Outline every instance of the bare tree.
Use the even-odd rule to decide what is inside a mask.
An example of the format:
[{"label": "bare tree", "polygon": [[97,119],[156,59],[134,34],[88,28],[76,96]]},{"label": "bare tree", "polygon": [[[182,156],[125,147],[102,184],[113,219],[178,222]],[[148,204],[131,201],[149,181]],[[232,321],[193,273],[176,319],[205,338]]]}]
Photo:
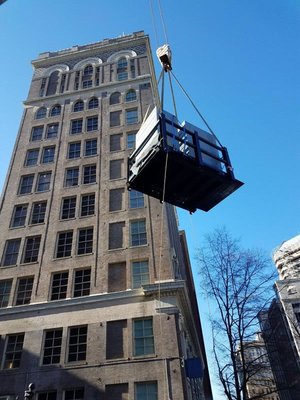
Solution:
[{"label": "bare tree", "polygon": [[266,366],[265,359],[266,354],[261,354],[251,360],[247,355],[252,342],[259,327],[257,316],[258,312],[265,308],[273,295],[272,288],[276,273],[272,267],[270,258],[265,256],[261,251],[244,249],[240,246],[239,241],[233,238],[224,228],[207,236],[205,245],[198,254],[200,273],[203,289],[207,297],[212,299],[211,321],[212,331],[213,348],[219,379],[228,400],[257,399],[265,398],[263,394],[250,397],[247,393],[247,385],[251,379],[255,381],[254,376],[259,373],[263,374],[263,370]]}]

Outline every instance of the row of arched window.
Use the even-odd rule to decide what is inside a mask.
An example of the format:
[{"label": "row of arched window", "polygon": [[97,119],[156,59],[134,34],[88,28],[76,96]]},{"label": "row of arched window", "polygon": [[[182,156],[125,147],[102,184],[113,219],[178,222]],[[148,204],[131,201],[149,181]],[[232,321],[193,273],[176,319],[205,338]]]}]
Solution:
[{"label": "row of arched window", "polygon": [[[115,92],[110,95],[109,103],[110,105],[119,104],[121,101],[121,92]],[[126,92],[125,97],[125,102],[136,101],[137,97],[135,89],[131,89]],[[47,107],[40,107],[37,111],[35,115],[35,119],[41,119],[47,117]],[[97,97],[92,97],[87,104],[87,109],[95,109],[99,107],[99,101]],[[57,104],[51,108],[49,113],[49,117],[58,116],[61,114],[61,106]],[[73,112],[78,112],[83,111],[85,107],[83,100],[79,100],[74,103],[73,108]]]}]

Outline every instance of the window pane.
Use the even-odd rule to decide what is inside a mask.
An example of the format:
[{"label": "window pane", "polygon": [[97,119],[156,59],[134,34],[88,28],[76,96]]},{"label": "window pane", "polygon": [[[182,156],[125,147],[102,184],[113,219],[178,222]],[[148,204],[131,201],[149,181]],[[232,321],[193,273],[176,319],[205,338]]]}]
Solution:
[{"label": "window pane", "polygon": [[130,190],[129,193],[129,205],[131,209],[140,208],[144,207],[144,197],[143,193],[134,190]]},{"label": "window pane", "polygon": [[52,283],[51,296],[51,301],[56,300],[65,299],[67,294],[68,278],[68,272],[60,272],[62,273],[57,273],[53,275]]},{"label": "window pane", "polygon": [[23,204],[25,205],[21,205],[15,206],[13,213],[11,224],[11,227],[17,227],[24,226],[26,218],[28,206],[27,204]]},{"label": "window pane", "polygon": [[108,286],[107,288],[108,292],[124,291],[127,289],[127,285],[126,262],[121,262],[117,263],[112,263],[108,265]]},{"label": "window pane", "polygon": [[87,328],[86,326],[83,326],[79,327],[74,327],[69,329],[69,334],[68,357],[68,362],[80,361],[84,361],[86,358],[87,336]]},{"label": "window pane", "polygon": [[92,109],[98,108],[99,103],[97,98],[93,98],[89,101],[88,106],[89,107],[87,108]]},{"label": "window pane", "polygon": [[134,320],[134,355],[137,356],[153,354],[154,352],[154,346],[153,325],[152,318],[146,318],[148,319]]},{"label": "window pane", "polygon": [[6,344],[6,348],[4,360],[3,368],[6,369],[18,368],[20,365],[22,353],[24,337],[24,333],[19,333],[21,334],[9,335],[7,337]]},{"label": "window pane", "polygon": [[6,244],[3,258],[2,265],[5,266],[16,265],[17,262],[21,239],[14,239],[6,242]]},{"label": "window pane", "polygon": [[73,169],[68,169],[66,170],[65,181],[65,187],[77,186],[78,185],[79,173],[79,168],[71,168]]},{"label": "window pane", "polygon": [[111,160],[110,163],[110,179],[118,179],[122,177],[122,173],[123,159],[120,159],[116,160]]},{"label": "window pane", "polygon": [[135,400],[158,400],[157,382],[141,382],[135,384]]},{"label": "window pane", "polygon": [[61,114],[61,106],[59,105],[55,105],[51,110],[50,116],[57,116]]},{"label": "window pane", "polygon": [[28,263],[35,262],[38,260],[38,256],[41,239],[41,236],[37,236],[35,237],[31,237],[26,239],[25,246],[23,261],[23,263]]},{"label": "window pane", "polygon": [[41,107],[41,109],[40,107],[36,113],[36,119],[41,119],[46,117],[47,109],[45,107]]},{"label": "window pane", "polygon": [[56,398],[57,392],[55,391],[48,391],[50,392],[46,392],[38,393],[38,397],[37,400],[56,400]]},{"label": "window pane", "polygon": [[33,150],[28,150],[26,154],[26,157],[24,165],[27,166],[29,166],[36,165],[38,160],[39,150],[40,149],[31,149]]},{"label": "window pane", "polygon": [[45,201],[46,202],[42,202],[34,203],[33,206],[31,218],[31,224],[35,224],[44,223],[45,219],[45,217],[47,202]]},{"label": "window pane", "polygon": [[91,165],[89,166],[85,166],[83,169],[83,183],[86,184],[96,183],[96,165]]},{"label": "window pane", "polygon": [[81,142],[76,142],[74,143],[69,143],[68,154],[68,159],[72,159],[81,157],[80,156],[81,150]]},{"label": "window pane", "polygon": [[12,280],[2,280],[4,281],[0,281],[0,308],[3,308],[8,306],[9,298],[11,290],[12,282]]},{"label": "window pane", "polygon": [[37,188],[36,187],[37,192],[41,192],[46,191],[50,189],[51,176],[51,172],[47,172],[47,173],[40,174],[38,175]]},{"label": "window pane", "polygon": [[74,104],[73,111],[76,112],[83,111],[84,109],[84,102],[80,100],[78,101]]},{"label": "window pane", "polygon": [[19,189],[18,193],[22,195],[22,194],[26,194],[31,193],[32,189],[33,182],[34,178],[34,175],[24,175],[26,176],[22,176],[20,182]]},{"label": "window pane", "polygon": [[119,92],[114,92],[116,93],[112,93],[110,97],[110,105],[112,105],[120,103],[121,99],[121,93]]},{"label": "window pane", "polygon": [[129,90],[126,95],[126,102],[135,101],[136,99],[136,91],[132,89],[133,90]]},{"label": "window pane", "polygon": [[149,268],[148,261],[135,261],[137,262],[132,262],[132,284],[133,288],[138,288],[145,284],[149,284]]},{"label": "window pane", "polygon": [[73,134],[77,134],[82,133],[83,121],[83,119],[78,119],[76,120],[72,120],[71,123],[71,132],[69,133]]},{"label": "window pane", "polygon": [[65,391],[64,396],[64,400],[84,400],[84,388],[77,388],[75,389],[70,389]]},{"label": "window pane", "polygon": [[45,332],[43,355],[42,361],[43,365],[45,365],[56,364],[60,362],[61,347],[63,330],[61,329],[56,329],[49,331]]},{"label": "window pane", "polygon": [[135,148],[136,138],[136,132],[128,132],[127,135],[127,149],[133,149]]},{"label": "window pane", "polygon": [[31,139],[31,141],[37,141],[41,140],[43,135],[43,131],[44,127],[42,126],[36,126],[32,128]]},{"label": "window pane", "polygon": [[109,211],[117,211],[122,209],[123,208],[123,204],[124,188],[118,188],[116,189],[111,189],[109,192]]},{"label": "window pane", "polygon": [[46,137],[47,139],[56,138],[58,134],[58,130],[59,124],[57,123],[53,123],[55,124],[49,124],[47,127]]},{"label": "window pane", "polygon": [[92,117],[87,118],[86,126],[87,132],[93,131],[98,129],[98,117],[96,116]]},{"label": "window pane", "polygon": [[85,296],[90,294],[91,273],[91,269],[85,269],[83,270],[79,270],[75,271],[74,288],[74,297],[78,297]]},{"label": "window pane", "polygon": [[90,194],[88,195],[83,195],[81,201],[81,216],[86,216],[95,214],[95,194]]},{"label": "window pane", "polygon": [[20,305],[29,304],[31,300],[31,297],[33,285],[33,278],[31,277],[29,278],[25,278],[19,279],[16,298],[15,305]]},{"label": "window pane", "polygon": [[85,143],[85,156],[93,156],[97,154],[97,139],[93,139],[91,140],[86,140]]},{"label": "window pane", "polygon": [[62,200],[62,204],[61,219],[68,219],[73,218],[75,217],[76,205],[76,197],[69,197],[71,198],[66,198]]},{"label": "window pane", "polygon": [[127,320],[118,320],[116,321],[108,321],[106,325],[106,358],[111,359],[122,358],[126,356],[127,332]]},{"label": "window pane", "polygon": [[63,232],[58,234],[57,249],[56,254],[56,258],[60,258],[67,257],[71,255],[72,245],[73,234],[72,230],[67,232]]},{"label": "window pane", "polygon": [[81,229],[79,230],[78,239],[78,246],[77,253],[78,255],[92,253],[93,249],[93,228],[89,228],[85,229]]},{"label": "window pane", "polygon": [[121,124],[121,115],[122,111],[113,111],[115,112],[110,112],[110,127],[120,126]]},{"label": "window pane", "polygon": [[145,220],[137,220],[139,221],[134,221],[130,222],[130,230],[131,246],[139,246],[147,244],[146,225]]},{"label": "window pane", "polygon": [[138,116],[137,109],[133,109],[131,110],[126,110],[126,124],[133,124],[138,122]]},{"label": "window pane", "polygon": [[52,147],[47,147],[43,149],[42,162],[43,163],[52,163],[54,160],[55,150],[55,146],[50,146]]}]

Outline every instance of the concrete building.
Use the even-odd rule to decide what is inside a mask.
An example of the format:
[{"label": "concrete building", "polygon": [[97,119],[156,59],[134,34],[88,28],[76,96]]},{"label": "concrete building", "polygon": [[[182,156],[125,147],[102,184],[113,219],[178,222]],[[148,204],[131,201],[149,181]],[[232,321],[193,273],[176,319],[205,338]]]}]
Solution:
[{"label": "concrete building", "polygon": [[244,351],[245,363],[248,373],[248,380],[246,385],[247,393],[249,399],[260,397],[266,400],[279,400],[279,397],[275,383],[266,347],[260,332],[256,336],[255,340],[249,341],[244,343]]},{"label": "concrete building", "polygon": [[55,52],[42,53],[32,63],[34,72],[0,204],[0,335],[0,400],[21,399],[30,382],[35,384],[34,398],[38,400],[80,400],[84,399],[131,400],[199,400],[212,398],[206,358],[189,257],[184,232],[179,232],[175,209],[171,206],[137,192],[126,190],[126,160],[135,145],[135,135],[145,115],[158,101],[155,75],[148,37],[142,31],[129,35]]},{"label": "concrete building", "polygon": [[285,400],[296,400],[300,398],[300,234],[279,246],[274,253],[273,259],[279,274],[279,278],[274,285],[276,296],[268,310],[260,313],[259,317],[269,355],[269,357],[276,383],[279,390],[280,399]]}]

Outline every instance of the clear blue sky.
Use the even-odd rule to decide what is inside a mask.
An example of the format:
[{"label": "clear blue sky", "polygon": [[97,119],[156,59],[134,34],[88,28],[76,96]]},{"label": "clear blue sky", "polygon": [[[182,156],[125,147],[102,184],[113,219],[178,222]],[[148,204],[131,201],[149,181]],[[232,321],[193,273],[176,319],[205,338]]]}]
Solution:
[{"label": "clear blue sky", "polygon": [[[161,0],[169,42],[173,51],[173,64],[174,72],[208,121],[223,145],[228,148],[237,178],[245,182],[244,186],[209,213],[197,212],[191,217],[186,211],[179,210],[180,224],[187,232],[192,260],[195,248],[201,246],[204,235],[219,226],[225,225],[234,236],[241,237],[245,246],[263,248],[268,253],[283,241],[300,233],[299,216],[300,193],[299,176],[300,152],[299,140],[300,134],[300,0]],[[81,1],[77,0],[9,0],[0,7],[0,40],[1,44],[0,85],[0,155],[1,159],[0,188],[2,188],[22,113],[22,101],[26,99],[32,72],[30,61],[36,58],[40,52],[62,49],[78,44],[86,44],[136,31],[143,30],[150,35],[153,51],[165,41],[161,24],[159,19],[157,1],[153,0],[156,16],[158,39],[157,43],[150,11],[149,0],[108,1],[90,0]],[[176,94],[179,117],[198,125],[200,120],[178,90]]]}]

